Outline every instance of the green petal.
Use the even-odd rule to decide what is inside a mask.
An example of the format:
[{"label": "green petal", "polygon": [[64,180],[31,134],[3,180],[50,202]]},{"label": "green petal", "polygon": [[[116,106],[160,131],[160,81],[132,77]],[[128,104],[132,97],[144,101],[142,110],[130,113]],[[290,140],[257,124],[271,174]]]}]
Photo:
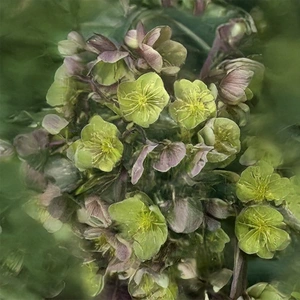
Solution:
[{"label": "green petal", "polygon": [[73,94],[75,94],[75,85],[73,80],[69,77],[68,77],[61,80],[53,82],[48,91],[46,96],[47,102],[50,106],[59,106],[63,105],[69,101]]},{"label": "green petal", "polygon": [[123,60],[120,60],[115,63],[108,63],[101,61],[96,64],[93,69],[92,72],[94,78],[98,83],[102,85],[109,86],[117,82],[127,74],[126,66]]},{"label": "green petal", "polygon": [[186,60],[187,52],[186,48],[181,44],[177,42],[169,40],[164,42],[157,48],[156,49],[160,54],[163,58],[165,64],[169,66],[176,66],[180,67],[185,61]]},{"label": "green petal", "polygon": [[260,242],[264,244],[265,243],[264,238],[264,236],[256,230],[254,229],[252,229],[244,236],[239,240],[239,246],[241,250],[248,254],[254,254],[258,252],[263,245],[260,245]]},{"label": "green petal", "polygon": [[93,157],[92,153],[88,151],[82,146],[81,146],[77,148],[77,149],[74,156],[75,164],[78,169],[88,169],[93,167]]}]

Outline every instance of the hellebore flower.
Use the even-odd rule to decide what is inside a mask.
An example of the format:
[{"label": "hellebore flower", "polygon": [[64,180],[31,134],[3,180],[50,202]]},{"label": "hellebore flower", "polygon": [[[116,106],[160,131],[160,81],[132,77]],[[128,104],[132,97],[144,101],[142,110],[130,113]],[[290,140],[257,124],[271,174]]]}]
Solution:
[{"label": "hellebore flower", "polygon": [[104,36],[100,34],[96,34],[87,41],[87,50],[88,50],[98,55],[96,61],[92,62],[91,72],[95,80],[101,85],[108,86],[112,85],[117,82],[121,79],[127,74],[128,70],[125,63],[124,58],[130,54],[128,52],[118,48],[114,43]]},{"label": "hellebore flower", "polygon": [[216,106],[213,95],[211,92],[203,82],[199,80],[195,80],[194,82],[190,82],[189,80],[183,79],[174,83],[174,88],[176,100],[171,104],[169,109],[171,117],[179,123],[183,127],[187,129],[192,129],[201,123],[214,115],[216,111]]},{"label": "hellebore flower", "polygon": [[246,89],[247,89],[254,74],[254,72],[250,70],[235,69],[230,71],[229,71],[219,84],[219,95],[223,102],[233,105],[237,105],[241,102],[245,102],[249,97],[247,97],[247,93]]},{"label": "hellebore flower", "polygon": [[171,279],[165,273],[159,274],[150,269],[143,268],[138,270],[135,274],[133,278],[130,282],[128,288],[131,296],[137,299],[159,300],[157,299],[172,300],[177,299],[178,293],[178,288],[175,282],[171,281]]},{"label": "hellebore flower", "polygon": [[74,142],[68,149],[68,155],[69,159],[73,160],[77,168],[81,170],[92,168],[97,168],[105,172],[110,172],[119,160],[121,159],[123,151],[123,145],[118,138],[119,132],[117,128],[114,124],[105,121],[99,116],[97,115],[92,117],[88,125],[83,128],[81,134],[81,139]]},{"label": "hellebore flower", "polygon": [[132,121],[141,126],[146,128],[157,120],[162,110],[167,104],[169,100],[169,96],[164,87],[162,79],[154,71],[143,75],[133,82],[124,82],[119,85],[117,93],[121,111],[124,117],[128,121]]},{"label": "hellebore flower", "polygon": [[222,163],[227,165],[229,163],[234,159],[236,154],[240,151],[240,130],[237,124],[231,120],[226,118],[213,118],[206,123],[205,127],[198,132],[198,138],[200,143],[205,143],[205,145],[215,147],[207,155],[208,161],[212,163]]},{"label": "hellebore flower", "polygon": [[139,193],[120,202],[112,204],[109,208],[109,212],[111,219],[117,222],[120,226],[122,236],[126,239],[133,240],[133,250],[136,256],[142,261],[151,259],[155,255],[157,254],[160,248],[165,242],[167,238],[168,232],[165,218],[164,217],[157,206],[153,205],[148,206],[149,200],[145,194]]},{"label": "hellebore flower", "polygon": [[276,300],[286,300],[293,299],[278,291],[275,287],[268,283],[262,282],[260,282],[248,288],[247,291],[248,295],[254,300],[271,300],[269,299]]},{"label": "hellebore flower", "polygon": [[67,37],[67,40],[60,41],[58,44],[58,49],[59,53],[63,56],[71,56],[85,50],[86,44],[84,38],[78,33],[74,31],[73,31],[69,33]]},{"label": "hellebore flower", "polygon": [[184,46],[177,42],[170,40],[172,33],[171,28],[167,26],[158,26],[153,29],[146,34],[145,34],[143,25],[139,23],[136,30],[129,30],[124,39],[127,46],[137,51],[142,57],[138,62],[138,67],[147,68],[147,64],[149,66],[158,73],[162,72],[169,75],[174,75],[178,73],[180,69],[179,67],[184,63],[188,52]]},{"label": "hellebore flower", "polygon": [[48,90],[46,97],[47,101],[47,103],[51,106],[61,106],[72,102],[74,98],[75,100],[76,90],[76,83],[73,77],[71,77],[68,73],[65,65],[63,64],[62,66],[58,68],[56,72],[54,77],[54,81]]},{"label": "hellebore flower", "polygon": [[290,182],[288,178],[281,178],[280,174],[274,173],[274,169],[271,165],[264,161],[260,161],[257,165],[248,167],[247,169],[243,171],[239,180],[236,186],[236,192],[237,196],[242,202],[246,202],[253,201],[260,202],[264,200],[272,201],[273,200],[282,201],[289,194],[290,190]]},{"label": "hellebore flower", "polygon": [[274,252],[278,250],[284,250],[288,245],[290,241],[289,235],[285,230],[281,229],[284,225],[283,220],[283,216],[275,209],[269,206],[263,205],[256,205],[245,208],[236,218],[235,231],[239,244],[239,248],[248,254],[257,254],[260,258],[270,259],[274,257]]}]

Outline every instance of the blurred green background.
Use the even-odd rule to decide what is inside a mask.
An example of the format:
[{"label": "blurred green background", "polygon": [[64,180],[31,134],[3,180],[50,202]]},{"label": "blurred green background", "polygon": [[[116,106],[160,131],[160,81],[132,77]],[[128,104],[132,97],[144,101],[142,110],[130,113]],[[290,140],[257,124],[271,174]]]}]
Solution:
[{"label": "blurred green background", "polygon": [[[79,30],[86,38],[97,32],[119,40],[141,12],[155,17],[157,10],[151,12],[151,7],[136,10],[126,17],[118,0],[1,0],[0,5],[0,138],[11,141],[15,135],[26,131],[26,115],[20,113],[24,110],[37,113],[45,105],[45,95],[52,82],[55,71],[63,61],[57,51],[57,42],[66,38],[69,31]],[[20,292],[23,299],[86,299],[79,274],[79,267],[80,258],[76,258],[76,246],[79,241],[67,231],[53,236],[23,212],[21,207],[28,199],[29,195],[19,175],[20,163],[16,157],[13,161],[0,163],[0,222],[1,226],[0,243],[0,266],[7,265],[10,255],[23,257],[24,269],[18,276],[4,273],[0,274],[0,299],[19,300]],[[300,1],[284,0],[230,0],[228,5],[236,5],[252,13],[259,29],[258,38],[251,49],[253,53],[262,53],[266,69],[266,78],[263,92],[260,101],[253,111],[255,117],[248,129],[251,133],[263,136],[270,135],[278,141],[286,157],[286,172],[291,175],[300,170],[300,83]],[[297,255],[300,248],[295,244],[281,258],[266,262],[255,258],[250,263],[249,276],[251,284],[260,281],[280,280],[294,286],[300,276]],[[171,10],[167,14],[185,27],[185,31],[177,31],[177,39],[184,40],[187,33],[198,35],[211,46],[214,31],[217,25],[229,18],[230,14],[225,17],[217,14],[206,28],[201,19]],[[200,66],[206,54],[202,49],[197,49],[197,41],[186,39],[190,62]],[[164,22],[164,18],[158,16],[152,20],[154,25]],[[57,296],[65,285],[63,292]]]}]

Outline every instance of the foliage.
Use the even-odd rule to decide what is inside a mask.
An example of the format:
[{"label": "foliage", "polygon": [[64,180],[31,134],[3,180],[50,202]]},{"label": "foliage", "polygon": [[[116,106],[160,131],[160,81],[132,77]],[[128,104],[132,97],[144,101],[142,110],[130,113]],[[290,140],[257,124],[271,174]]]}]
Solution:
[{"label": "foliage", "polygon": [[[81,267],[76,269],[84,298],[107,299],[216,299],[260,299],[297,297],[298,291],[293,287],[284,294],[272,283],[258,283],[248,289],[246,262],[256,258],[269,259],[282,255],[292,247],[300,231],[299,194],[299,176],[285,171],[280,147],[272,140],[266,141],[249,130],[256,121],[252,115],[261,99],[265,67],[252,54],[252,42],[257,33],[257,28],[251,15],[242,9],[216,1],[126,1],[121,2],[124,11],[115,17],[120,23],[116,31],[91,29],[88,22],[82,25],[81,32],[71,31],[64,40],[58,42],[58,52],[63,61],[57,70],[45,96],[48,107],[36,113],[25,112],[12,118],[12,122],[27,127],[11,140],[0,139],[0,163],[6,164],[19,158],[22,162],[21,175],[28,190],[22,208],[24,216],[42,224],[45,230],[54,235],[58,245],[80,260]],[[6,252],[0,264],[5,284],[0,287],[0,297],[7,297],[9,288],[31,269],[26,263],[27,250],[22,248],[11,253]],[[54,298],[64,290],[64,273],[58,278],[52,278],[48,289],[32,289],[42,298]],[[199,21],[203,26],[200,32],[178,19],[178,14]],[[61,3],[63,10],[76,12],[78,1]],[[71,244],[72,234],[63,237],[65,228],[71,229],[82,241]],[[144,7],[157,9],[158,19],[152,18]],[[190,54],[200,54],[200,65],[195,66]],[[3,226],[4,242],[9,241],[7,227]],[[30,286],[24,298],[33,298]],[[66,240],[72,245],[64,246]],[[56,268],[55,264],[45,267]]]}]

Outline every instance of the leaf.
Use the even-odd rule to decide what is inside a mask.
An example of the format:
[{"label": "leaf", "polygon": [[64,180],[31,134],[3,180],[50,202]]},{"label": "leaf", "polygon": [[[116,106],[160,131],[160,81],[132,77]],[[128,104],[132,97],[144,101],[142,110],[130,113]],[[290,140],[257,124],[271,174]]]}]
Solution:
[{"label": "leaf", "polygon": [[147,44],[143,44],[140,46],[141,52],[141,54],[150,67],[158,73],[160,73],[163,65],[163,60],[160,54],[150,46],[146,45]]},{"label": "leaf", "polygon": [[185,144],[181,142],[176,142],[174,143],[170,143],[165,146],[160,154],[159,158],[160,159],[153,164],[153,168],[161,172],[167,172],[169,169],[178,165],[186,155],[186,151]]},{"label": "leaf", "polygon": [[54,182],[55,185],[59,187],[62,192],[70,192],[74,190],[78,185],[79,175],[78,171],[72,162],[65,158],[60,156],[51,156],[48,160],[45,166],[44,171],[45,176]]},{"label": "leaf", "polygon": [[218,219],[225,219],[231,216],[233,216],[235,215],[235,211],[234,210],[230,204],[220,199],[216,198],[210,198],[212,199],[208,199],[204,202],[205,204],[206,212]]},{"label": "leaf", "polygon": [[167,216],[167,220],[170,227],[174,232],[179,233],[189,233],[193,232],[199,228],[203,221],[203,213],[200,209],[201,205],[197,203],[191,198],[184,199],[176,199],[174,205],[170,210]]},{"label": "leaf", "polygon": [[132,168],[131,177],[131,181],[134,185],[138,182],[142,175],[144,170],[144,166],[143,165],[144,161],[149,153],[153,151],[158,145],[149,141],[149,144],[144,146],[137,159]]},{"label": "leaf", "polygon": [[42,122],[42,125],[50,134],[55,135],[57,134],[64,128],[69,124],[69,122],[63,118],[60,117],[60,116],[53,114],[49,114],[45,116]]}]

